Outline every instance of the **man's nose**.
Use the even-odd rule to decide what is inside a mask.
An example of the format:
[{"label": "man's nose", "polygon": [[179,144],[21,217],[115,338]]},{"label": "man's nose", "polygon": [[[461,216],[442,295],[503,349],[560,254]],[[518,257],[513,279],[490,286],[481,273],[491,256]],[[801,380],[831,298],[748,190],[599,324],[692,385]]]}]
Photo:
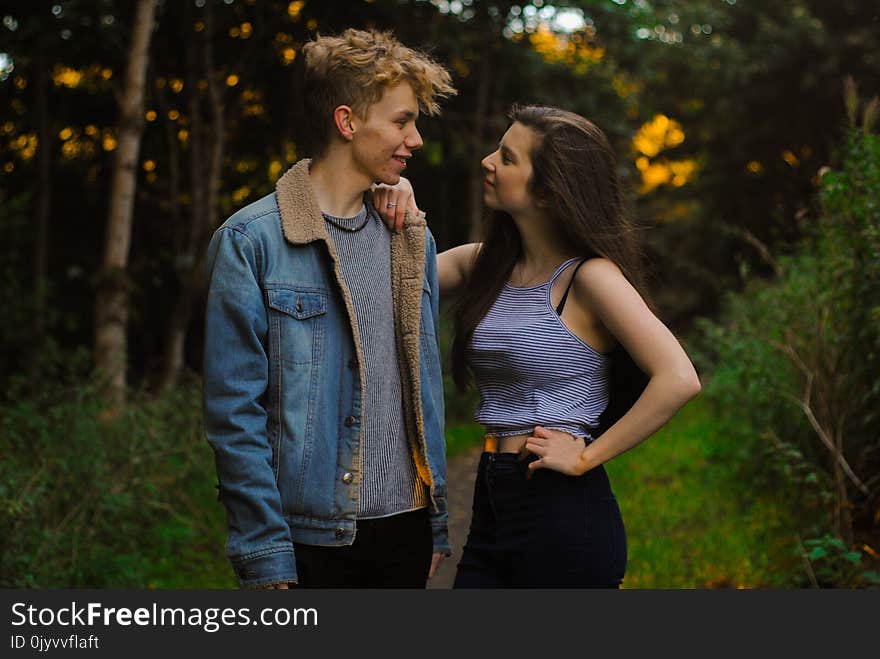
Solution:
[{"label": "man's nose", "polygon": [[414,128],[412,132],[406,137],[405,144],[409,150],[417,150],[423,146],[423,141],[421,136],[418,130]]}]

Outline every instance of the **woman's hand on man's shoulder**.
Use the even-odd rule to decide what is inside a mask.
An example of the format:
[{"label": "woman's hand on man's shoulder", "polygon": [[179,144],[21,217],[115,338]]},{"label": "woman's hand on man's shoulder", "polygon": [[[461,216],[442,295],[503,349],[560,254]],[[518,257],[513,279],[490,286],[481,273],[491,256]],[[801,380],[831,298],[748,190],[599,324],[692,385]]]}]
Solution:
[{"label": "woman's hand on man's shoulder", "polygon": [[414,213],[420,212],[415,202],[414,191],[410,182],[404,177],[400,177],[399,183],[391,187],[385,184],[380,184],[373,189],[373,204],[390,231],[398,232],[402,230],[404,223],[405,212],[409,210]]}]

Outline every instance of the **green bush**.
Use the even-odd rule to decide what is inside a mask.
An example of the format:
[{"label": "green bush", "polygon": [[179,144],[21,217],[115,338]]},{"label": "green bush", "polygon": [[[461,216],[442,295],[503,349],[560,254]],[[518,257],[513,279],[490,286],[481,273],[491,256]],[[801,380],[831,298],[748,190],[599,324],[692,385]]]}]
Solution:
[{"label": "green bush", "polygon": [[108,417],[92,384],[68,373],[69,377],[48,378],[38,394],[26,397],[13,390],[0,407],[0,538],[0,587],[151,588],[176,587],[234,587],[233,577],[223,554],[225,519],[216,498],[213,457],[203,435],[199,387],[192,381],[158,398],[132,391],[129,404],[116,416]]},{"label": "green bush", "polygon": [[729,295],[719,322],[701,321],[700,362],[714,374],[706,392],[727,435],[741,445],[741,458],[753,481],[778,484],[781,475],[804,530],[807,546],[834,546],[827,537],[843,541],[843,564],[860,570],[826,569],[822,575],[836,585],[864,585],[863,574],[874,574],[867,565],[853,559],[868,544],[867,559],[878,532],[875,520],[880,466],[880,437],[877,432],[880,409],[880,137],[853,132],[845,145],[842,168],[823,175],[819,214],[795,254],[778,259],[778,276],[773,281],[751,280],[743,292]]}]

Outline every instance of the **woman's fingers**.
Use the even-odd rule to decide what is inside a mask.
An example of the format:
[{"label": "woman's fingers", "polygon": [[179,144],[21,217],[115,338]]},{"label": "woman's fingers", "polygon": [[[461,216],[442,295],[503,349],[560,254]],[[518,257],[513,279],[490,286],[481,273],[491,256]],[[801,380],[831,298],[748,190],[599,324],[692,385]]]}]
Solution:
[{"label": "woman's fingers", "polygon": [[394,200],[395,206],[393,209],[395,212],[395,231],[399,232],[403,229],[405,213],[410,199],[412,198],[412,194],[405,192],[399,192]]},{"label": "woman's fingers", "polygon": [[394,189],[386,188],[380,188],[374,196],[374,203],[382,218],[390,230],[397,232],[403,229],[404,219],[408,201],[413,196]]},{"label": "woman's fingers", "polygon": [[524,448],[531,453],[543,457],[547,454],[547,448],[546,443],[537,438],[528,438]]},{"label": "woman's fingers", "polygon": [[403,229],[406,210],[415,213],[419,213],[412,190],[408,183],[400,183],[397,187],[390,187],[383,184],[375,188],[373,192],[373,202],[382,219],[390,230],[398,232]]},{"label": "woman's fingers", "polygon": [[390,188],[384,187],[379,187],[374,190],[373,195],[373,202],[382,219],[390,230],[395,230],[395,202],[391,199],[393,192]]}]

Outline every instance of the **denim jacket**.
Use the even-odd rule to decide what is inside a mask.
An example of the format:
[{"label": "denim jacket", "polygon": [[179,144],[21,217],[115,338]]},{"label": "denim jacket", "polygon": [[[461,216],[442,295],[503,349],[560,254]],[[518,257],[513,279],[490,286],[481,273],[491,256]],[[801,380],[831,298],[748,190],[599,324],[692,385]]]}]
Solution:
[{"label": "denim jacket", "polygon": [[[362,405],[365,378],[364,361],[351,297],[309,181],[307,159],[294,165],[277,183],[275,192],[234,213],[214,234],[207,253],[208,288],[205,331],[204,390],[206,436],[215,453],[220,498],[226,508],[228,523],[227,554],[243,587],[297,580],[293,543],[333,546],[350,545],[355,539],[363,442]],[[435,244],[422,215],[407,214],[403,231],[392,235],[391,266],[395,327],[407,435],[419,478],[429,487],[434,551],[450,554],[447,529],[443,390],[438,347],[438,291]]]}]

